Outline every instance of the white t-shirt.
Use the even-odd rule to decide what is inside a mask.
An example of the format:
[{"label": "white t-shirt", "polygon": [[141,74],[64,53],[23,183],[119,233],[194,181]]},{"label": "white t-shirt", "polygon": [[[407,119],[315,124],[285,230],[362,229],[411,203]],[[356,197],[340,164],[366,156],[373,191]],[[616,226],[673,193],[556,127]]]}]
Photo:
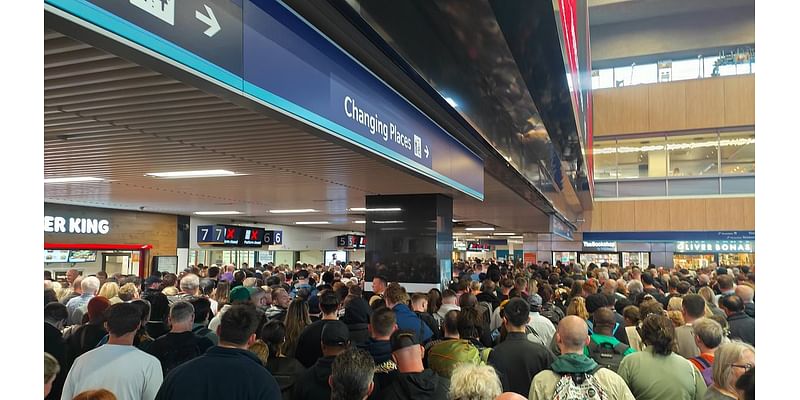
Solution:
[{"label": "white t-shirt", "polygon": [[105,389],[110,391],[116,396],[117,400],[153,400],[163,380],[161,365],[157,358],[142,351],[133,346],[105,344],[78,357],[69,371],[63,389],[61,400],[71,400],[78,394],[86,390]]}]

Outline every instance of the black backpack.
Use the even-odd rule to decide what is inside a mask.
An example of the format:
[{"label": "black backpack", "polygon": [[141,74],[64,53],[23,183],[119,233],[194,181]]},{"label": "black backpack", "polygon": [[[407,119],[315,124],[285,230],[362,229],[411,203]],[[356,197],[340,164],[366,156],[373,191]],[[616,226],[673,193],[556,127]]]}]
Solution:
[{"label": "black backpack", "polygon": [[592,339],[588,345],[589,356],[602,367],[609,369],[617,373],[617,371],[626,351],[628,350],[629,346],[621,342],[614,346],[609,343],[598,344]]}]

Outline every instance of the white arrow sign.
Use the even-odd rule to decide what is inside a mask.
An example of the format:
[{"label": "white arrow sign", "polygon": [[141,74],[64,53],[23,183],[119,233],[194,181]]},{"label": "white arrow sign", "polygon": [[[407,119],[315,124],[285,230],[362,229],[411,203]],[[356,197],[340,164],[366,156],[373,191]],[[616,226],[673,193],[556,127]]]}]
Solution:
[{"label": "white arrow sign", "polygon": [[204,6],[208,15],[208,16],[204,15],[198,10],[196,10],[196,18],[209,26],[209,28],[204,32],[208,37],[212,37],[221,30],[221,28],[212,10],[209,6],[205,5]]},{"label": "white arrow sign", "polygon": [[425,150],[424,148],[426,158],[429,158],[429,149],[427,145],[425,145]]}]

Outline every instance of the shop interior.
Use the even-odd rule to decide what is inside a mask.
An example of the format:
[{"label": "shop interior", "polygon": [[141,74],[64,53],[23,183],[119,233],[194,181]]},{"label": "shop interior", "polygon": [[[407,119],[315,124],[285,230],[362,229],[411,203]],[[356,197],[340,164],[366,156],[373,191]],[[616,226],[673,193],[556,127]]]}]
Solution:
[{"label": "shop interior", "polygon": [[140,266],[140,252],[127,250],[97,250],[75,249],[73,250],[44,250],[44,269],[50,271],[55,279],[61,282],[66,282],[66,271],[73,268],[79,271],[83,277],[93,275],[100,271],[105,271],[109,276],[116,273],[127,274],[139,274]]}]

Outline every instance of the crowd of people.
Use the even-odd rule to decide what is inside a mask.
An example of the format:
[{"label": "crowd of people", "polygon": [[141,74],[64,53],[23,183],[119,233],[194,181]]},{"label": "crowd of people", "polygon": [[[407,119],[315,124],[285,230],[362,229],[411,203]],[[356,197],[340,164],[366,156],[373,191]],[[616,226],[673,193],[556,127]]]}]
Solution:
[{"label": "crowd of people", "polygon": [[402,285],[375,274],[366,283],[363,264],[309,265],[193,265],[179,274],[155,272],[143,280],[139,276],[100,273],[82,278],[76,269],[67,272],[65,282],[56,282],[45,272],[45,397],[49,399],[144,399],[353,399],[475,400],[510,399],[754,399],[755,387],[755,276],[753,268],[717,266],[695,270],[609,265],[552,264],[516,265],[490,260],[456,261],[452,279],[445,289],[432,288],[426,293],[410,293]]}]

